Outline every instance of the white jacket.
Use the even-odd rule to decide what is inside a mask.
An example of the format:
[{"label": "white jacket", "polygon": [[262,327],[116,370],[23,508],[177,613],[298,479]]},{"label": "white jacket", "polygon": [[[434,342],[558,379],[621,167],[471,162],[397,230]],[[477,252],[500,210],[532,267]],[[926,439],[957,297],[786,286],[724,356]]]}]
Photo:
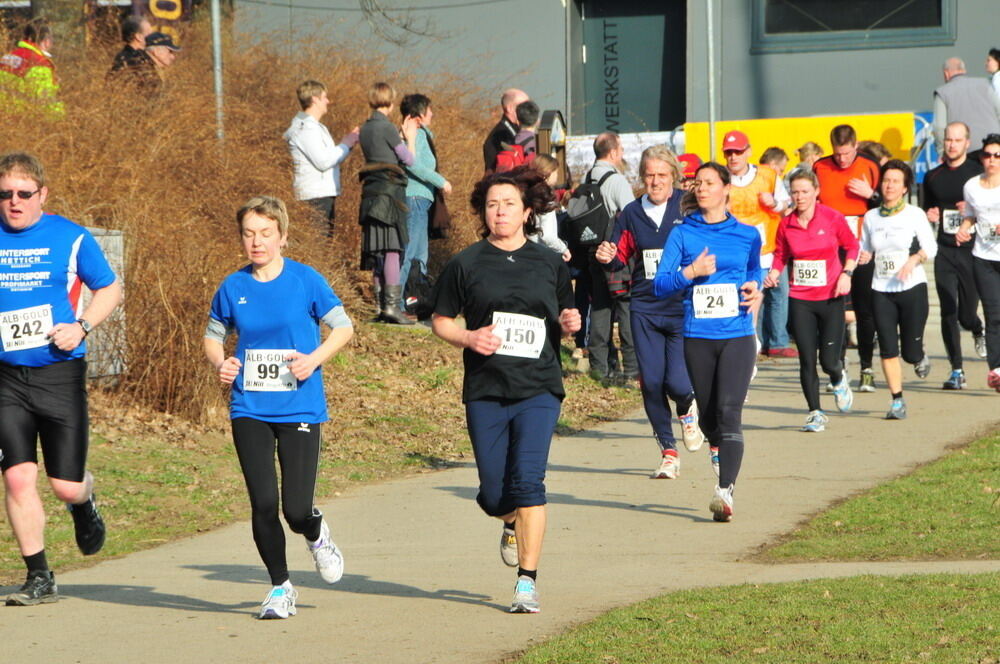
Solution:
[{"label": "white jacket", "polygon": [[335,144],[327,127],[305,112],[299,112],[294,118],[283,136],[288,144],[293,162],[293,184],[295,195],[299,201],[339,195],[341,189],[339,164],[348,156],[351,146],[344,143]]}]

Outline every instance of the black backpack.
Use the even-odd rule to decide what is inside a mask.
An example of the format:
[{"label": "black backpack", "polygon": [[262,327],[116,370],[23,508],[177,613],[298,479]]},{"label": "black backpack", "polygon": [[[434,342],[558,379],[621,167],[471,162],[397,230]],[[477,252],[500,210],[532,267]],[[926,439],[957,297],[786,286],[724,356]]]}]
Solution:
[{"label": "black backpack", "polygon": [[585,181],[579,185],[573,193],[567,205],[567,233],[570,246],[583,247],[595,246],[606,240],[612,220],[612,216],[607,209],[600,191],[603,184],[615,171],[611,171],[603,175],[597,183],[592,180],[592,170],[587,175]]},{"label": "black backpack", "polygon": [[408,312],[416,316],[418,320],[428,320],[433,312],[432,294],[433,290],[433,282],[422,272],[418,261],[413,261],[405,285],[405,307]]}]

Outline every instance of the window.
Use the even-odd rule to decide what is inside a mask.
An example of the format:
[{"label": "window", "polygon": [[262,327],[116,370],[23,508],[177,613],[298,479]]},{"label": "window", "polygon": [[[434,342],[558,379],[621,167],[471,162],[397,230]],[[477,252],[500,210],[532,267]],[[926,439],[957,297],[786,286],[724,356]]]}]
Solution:
[{"label": "window", "polygon": [[956,39],[955,26],[956,0],[753,0],[753,35],[751,52],[756,53],[791,52],[875,48],[896,48],[953,45]]}]

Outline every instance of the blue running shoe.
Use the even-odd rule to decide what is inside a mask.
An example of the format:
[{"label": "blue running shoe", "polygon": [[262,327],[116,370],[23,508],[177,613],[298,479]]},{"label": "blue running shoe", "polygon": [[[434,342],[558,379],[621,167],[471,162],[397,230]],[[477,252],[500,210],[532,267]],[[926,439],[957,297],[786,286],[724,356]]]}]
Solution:
[{"label": "blue running shoe", "polygon": [[892,401],[891,406],[885,417],[888,420],[902,420],[907,418],[907,411],[905,403],[902,398],[897,398]]}]

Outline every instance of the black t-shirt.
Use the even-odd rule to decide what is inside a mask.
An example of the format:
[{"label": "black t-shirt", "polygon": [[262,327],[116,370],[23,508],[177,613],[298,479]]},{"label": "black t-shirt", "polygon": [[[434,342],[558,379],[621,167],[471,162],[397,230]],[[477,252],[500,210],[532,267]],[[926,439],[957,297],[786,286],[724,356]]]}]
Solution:
[{"label": "black t-shirt", "polygon": [[496,167],[496,161],[498,153],[503,150],[503,143],[513,144],[519,127],[513,125],[505,118],[501,118],[500,122],[493,128],[484,142],[483,147],[485,171],[490,172],[494,171]]},{"label": "black t-shirt", "polygon": [[967,158],[963,164],[953,169],[944,164],[938,166],[927,173],[922,184],[923,190],[923,206],[925,210],[938,206],[941,212],[941,219],[938,224],[937,239],[940,245],[953,248],[959,246],[972,248],[974,238],[968,242],[957,246],[954,233],[946,233],[945,210],[956,210],[956,204],[963,199],[963,187],[968,180],[982,174],[983,170],[981,164],[977,161]]},{"label": "black t-shirt", "polygon": [[[561,334],[560,310],[574,307],[569,271],[559,255],[536,243],[528,242],[514,252],[502,251],[484,239],[454,256],[445,267],[436,284],[433,295],[434,313],[451,318],[463,315],[470,331],[494,323],[494,313],[498,319],[510,321],[511,325],[499,325],[493,332],[506,342],[497,352],[487,357],[465,348],[463,355],[464,364],[463,403],[486,398],[522,399],[549,392],[561,399],[564,395],[559,351]],[[537,358],[510,355],[509,352],[519,352],[540,346],[540,353]]]}]

